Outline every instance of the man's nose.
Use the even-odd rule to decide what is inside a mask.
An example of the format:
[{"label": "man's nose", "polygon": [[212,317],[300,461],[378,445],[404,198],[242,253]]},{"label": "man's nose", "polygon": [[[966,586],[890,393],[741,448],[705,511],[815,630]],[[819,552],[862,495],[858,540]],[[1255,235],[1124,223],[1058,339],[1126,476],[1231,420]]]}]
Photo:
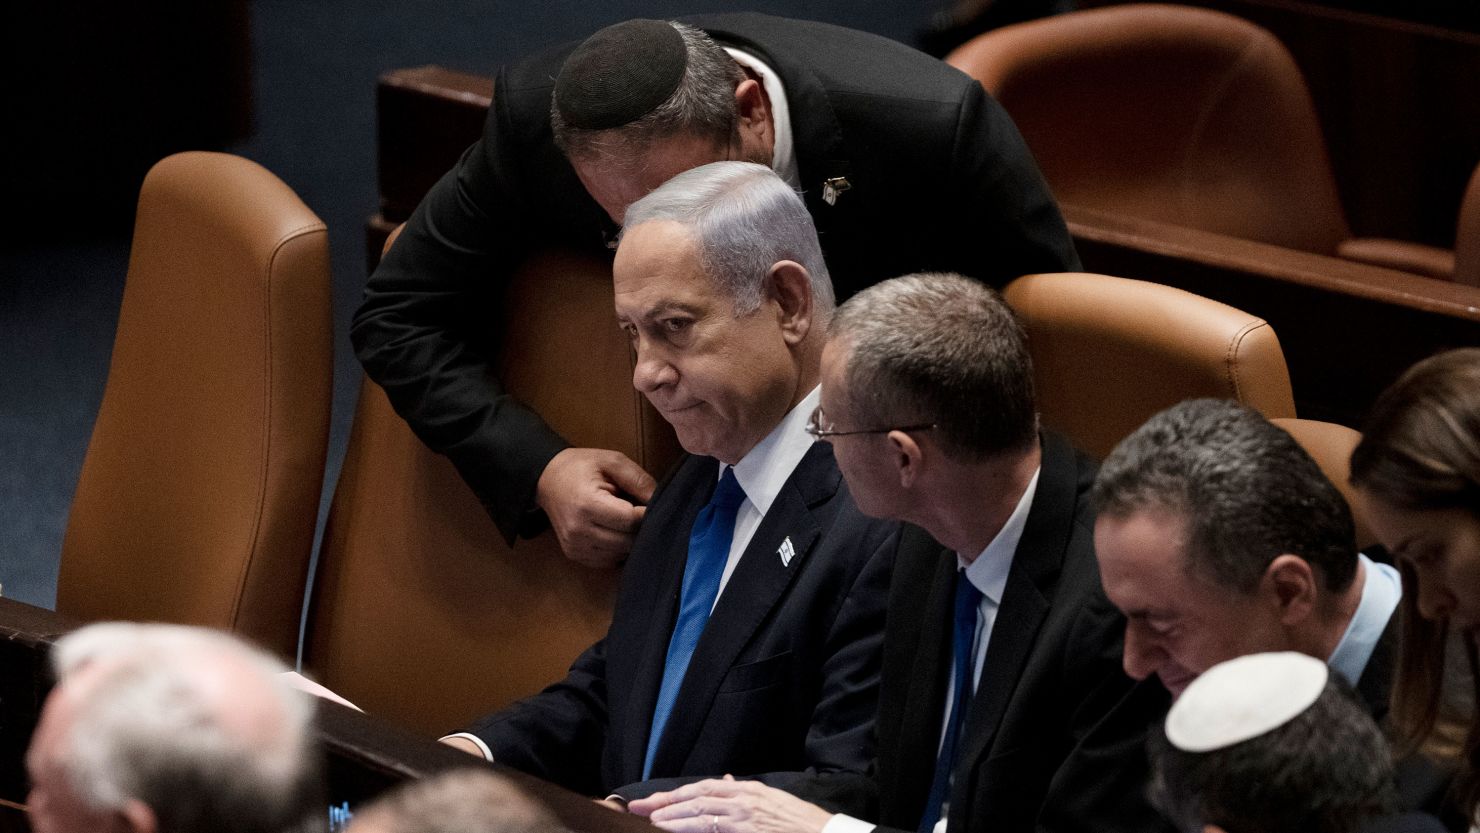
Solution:
[{"label": "man's nose", "polygon": [[649,394],[665,385],[673,384],[677,379],[677,373],[671,362],[654,351],[639,344],[636,348],[636,360],[633,373],[633,385],[640,393]]},{"label": "man's nose", "polygon": [[1143,680],[1155,673],[1165,655],[1157,643],[1154,636],[1146,632],[1146,628],[1127,621],[1123,649],[1123,667],[1127,675],[1136,680]]}]

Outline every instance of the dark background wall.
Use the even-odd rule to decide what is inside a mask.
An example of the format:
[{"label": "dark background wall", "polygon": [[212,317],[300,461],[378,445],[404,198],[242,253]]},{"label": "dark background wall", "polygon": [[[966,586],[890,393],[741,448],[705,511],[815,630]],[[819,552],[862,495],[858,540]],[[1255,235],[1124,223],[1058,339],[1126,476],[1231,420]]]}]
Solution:
[{"label": "dark background wall", "polygon": [[7,87],[0,100],[0,320],[0,579],[4,595],[47,607],[54,603],[56,572],[67,513],[101,395],[126,268],[132,203],[147,163],[170,151],[194,148],[225,149],[257,161],[286,181],[330,227],[335,288],[336,384],[331,462],[325,489],[332,489],[360,376],[344,333],[364,282],[363,223],[375,210],[374,79],[386,69],[432,63],[481,74],[547,44],[583,36],[602,25],[635,16],[670,17],[699,12],[746,9],[835,22],[911,42],[944,0],[755,0],[744,5],[708,0],[654,0],[478,2],[474,0],[268,0],[231,4],[188,2],[101,3],[65,1],[8,10],[0,32],[0,62]]}]

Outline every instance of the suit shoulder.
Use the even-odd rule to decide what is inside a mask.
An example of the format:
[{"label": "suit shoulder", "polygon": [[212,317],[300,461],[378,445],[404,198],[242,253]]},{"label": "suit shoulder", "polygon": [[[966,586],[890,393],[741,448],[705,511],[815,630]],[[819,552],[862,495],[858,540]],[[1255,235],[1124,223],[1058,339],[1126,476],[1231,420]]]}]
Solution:
[{"label": "suit shoulder", "polygon": [[685,20],[703,29],[718,41],[755,51],[774,64],[785,78],[788,69],[809,71],[832,96],[907,101],[957,102],[975,81],[941,61],[904,44],[885,37],[824,22],[778,17],[756,13],[694,16]]}]

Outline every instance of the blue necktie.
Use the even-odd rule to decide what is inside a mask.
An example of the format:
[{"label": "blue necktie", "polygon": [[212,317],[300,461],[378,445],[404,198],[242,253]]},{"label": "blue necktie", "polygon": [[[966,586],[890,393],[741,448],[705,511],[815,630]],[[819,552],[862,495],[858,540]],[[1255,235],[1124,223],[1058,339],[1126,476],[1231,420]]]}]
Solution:
[{"label": "blue necktie", "polygon": [[958,570],[956,585],[953,638],[954,673],[952,705],[941,746],[934,777],[919,828],[920,833],[930,833],[940,818],[949,790],[952,772],[972,700],[971,682],[973,661],[972,650],[982,593],[967,579],[964,570]]},{"label": "blue necktie", "polygon": [[737,510],[746,497],[731,468],[727,467],[709,502],[701,511],[692,527],[683,579],[678,616],[667,651],[662,681],[654,711],[643,769],[643,779],[650,777],[654,756],[690,661],[714,605],[732,541]]}]

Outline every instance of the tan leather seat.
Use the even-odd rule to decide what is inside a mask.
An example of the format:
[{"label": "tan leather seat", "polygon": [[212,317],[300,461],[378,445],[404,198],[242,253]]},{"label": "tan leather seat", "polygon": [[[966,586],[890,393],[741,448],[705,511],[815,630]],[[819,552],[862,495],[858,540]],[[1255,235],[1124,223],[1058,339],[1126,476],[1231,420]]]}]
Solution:
[{"label": "tan leather seat", "polygon": [[[561,678],[571,661],[606,632],[619,573],[585,568],[564,558],[552,533],[508,546],[448,460],[427,450],[392,409],[380,388],[367,381],[362,390],[346,460],[336,487],[314,587],[305,644],[305,665],[313,676],[369,712],[425,735],[437,736]],[[507,327],[500,365],[504,384],[576,445],[621,450],[660,478],[679,452],[671,430],[632,387],[632,352],[613,315],[610,267],[608,261],[553,253],[531,259],[514,278],[506,301]]]},{"label": "tan leather seat", "polygon": [[1378,542],[1361,510],[1361,505],[1353,500],[1354,490],[1349,482],[1350,456],[1362,437],[1360,432],[1339,424],[1305,419],[1275,418],[1272,422],[1292,435],[1311,456],[1344,497],[1352,511],[1356,529],[1356,542],[1359,549],[1364,549]]},{"label": "tan leather seat", "polygon": [[1202,397],[1233,398],[1272,418],[1296,415],[1290,379],[1277,336],[1265,321],[1223,304],[1168,286],[1096,274],[1065,273],[1023,276],[1008,285],[1003,295],[1027,328],[1041,418],[1045,425],[1065,433],[1083,450],[1102,457],[1150,416],[1184,399]]},{"label": "tan leather seat", "polygon": [[1461,206],[1456,235],[1453,279],[1458,283],[1480,287],[1480,166],[1477,167],[1468,184]]},{"label": "tan leather seat", "polygon": [[977,37],[948,56],[947,61],[980,81],[1014,118],[1058,199],[1063,203],[1181,225],[1328,255],[1350,234],[1317,118],[1302,75],[1281,43],[1262,28],[1227,14],[1184,6],[1137,4],[1087,10],[1001,28]]},{"label": "tan leather seat", "polygon": [[193,152],[168,157],[152,169],[143,185],[108,380],[73,503],[62,552],[57,598],[58,611],[84,619],[160,620],[218,627],[252,639],[290,660],[294,657],[325,461],[332,386],[331,290],[326,227],[285,184],[254,162],[225,154]]}]

